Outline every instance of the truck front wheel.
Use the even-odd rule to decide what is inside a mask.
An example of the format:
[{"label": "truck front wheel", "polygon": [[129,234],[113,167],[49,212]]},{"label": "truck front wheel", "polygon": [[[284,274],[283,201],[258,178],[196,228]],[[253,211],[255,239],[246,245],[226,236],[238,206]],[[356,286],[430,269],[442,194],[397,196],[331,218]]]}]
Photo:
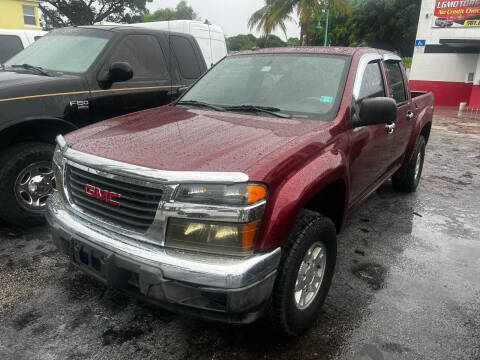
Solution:
[{"label": "truck front wheel", "polygon": [[2,185],[0,192],[0,218],[15,225],[24,226],[29,226],[40,225],[44,223],[44,213],[46,209],[46,201],[52,190],[53,178],[52,163],[52,159],[54,147],[50,144],[35,142],[27,142],[18,144],[7,149],[0,155],[0,182]]},{"label": "truck front wheel", "polygon": [[328,293],[333,276],[336,259],[336,231],[333,222],[328,218],[314,212],[304,210],[300,215],[288,240],[283,249],[283,254],[278,277],[272,297],[270,312],[272,322],[275,329],[288,336],[295,336],[300,334],[311,326],[316,319]]},{"label": "truck front wheel", "polygon": [[395,190],[403,192],[415,192],[419,184],[421,177],[423,169],[424,159],[426,146],[426,142],[424,136],[420,136],[417,142],[414,153],[410,161],[397,171],[392,177],[392,183]]}]

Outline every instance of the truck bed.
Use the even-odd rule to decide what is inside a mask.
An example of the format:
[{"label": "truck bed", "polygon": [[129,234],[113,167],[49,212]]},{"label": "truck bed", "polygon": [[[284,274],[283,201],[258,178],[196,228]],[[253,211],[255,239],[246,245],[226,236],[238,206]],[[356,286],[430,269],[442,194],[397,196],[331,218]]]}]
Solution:
[{"label": "truck bed", "polygon": [[412,101],[415,106],[415,109],[422,109],[434,105],[434,95],[432,92],[420,91],[411,91],[411,95]]}]

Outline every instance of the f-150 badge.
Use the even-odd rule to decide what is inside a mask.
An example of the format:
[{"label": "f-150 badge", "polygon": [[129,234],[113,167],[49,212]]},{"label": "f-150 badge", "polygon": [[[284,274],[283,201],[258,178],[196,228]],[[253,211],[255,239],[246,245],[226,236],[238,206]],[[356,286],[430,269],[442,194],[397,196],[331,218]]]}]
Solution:
[{"label": "f-150 badge", "polygon": [[70,101],[70,107],[74,110],[88,110],[89,108],[89,101],[87,100],[81,100],[77,101]]}]

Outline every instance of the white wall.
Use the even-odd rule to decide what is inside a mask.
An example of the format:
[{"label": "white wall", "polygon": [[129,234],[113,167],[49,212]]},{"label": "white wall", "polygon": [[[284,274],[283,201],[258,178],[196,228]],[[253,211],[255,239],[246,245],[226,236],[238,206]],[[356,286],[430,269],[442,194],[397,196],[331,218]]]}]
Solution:
[{"label": "white wall", "polygon": [[454,53],[442,54],[436,54],[415,53],[413,60],[412,67],[409,79],[412,80],[427,80],[440,81],[461,82],[465,82],[466,80],[467,73],[475,71],[478,59],[480,58],[478,54],[458,54]]},{"label": "white wall", "polygon": [[480,85],[480,56],[479,54],[477,61],[474,80],[474,85]]},{"label": "white wall", "polygon": [[[450,81],[453,82],[465,82],[467,78],[468,73],[475,72],[476,84],[480,81],[480,66],[476,66],[480,59],[479,54],[432,53],[424,54],[425,47],[415,47],[410,76],[410,80]],[[440,39],[480,39],[480,27],[463,28],[461,27],[434,28],[435,16],[434,17],[435,0],[422,0],[422,4],[420,14],[416,40],[426,40],[426,45],[440,45]]]}]

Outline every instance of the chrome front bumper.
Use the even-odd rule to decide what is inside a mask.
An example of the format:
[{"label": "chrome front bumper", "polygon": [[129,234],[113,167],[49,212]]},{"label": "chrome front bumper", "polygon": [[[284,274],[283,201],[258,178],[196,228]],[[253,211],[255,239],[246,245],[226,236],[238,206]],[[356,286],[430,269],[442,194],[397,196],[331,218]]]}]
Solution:
[{"label": "chrome front bumper", "polygon": [[[84,218],[77,215],[60,198],[57,192],[49,197],[47,219],[52,228],[55,242],[60,249],[71,257],[75,265],[106,283],[148,300],[153,301],[169,309],[222,321],[246,323],[255,320],[261,307],[270,297],[280,260],[281,252],[280,247],[268,253],[255,254],[244,258],[196,253],[169,249],[130,238],[120,233],[109,231]],[[222,314],[238,314],[234,316],[222,316]],[[190,311],[193,309],[207,312]]]}]

